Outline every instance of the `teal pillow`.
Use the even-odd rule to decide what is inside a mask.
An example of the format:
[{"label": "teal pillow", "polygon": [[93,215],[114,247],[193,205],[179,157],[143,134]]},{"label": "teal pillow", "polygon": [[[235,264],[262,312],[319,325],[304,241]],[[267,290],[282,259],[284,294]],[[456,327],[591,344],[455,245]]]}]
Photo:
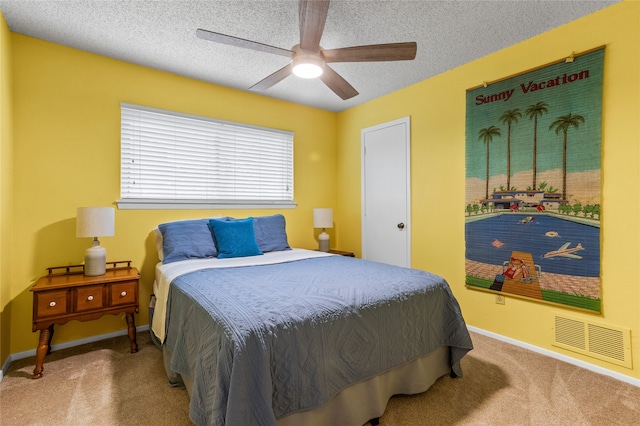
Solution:
[{"label": "teal pillow", "polygon": [[218,251],[218,259],[262,255],[263,253],[259,248],[256,240],[253,221],[252,217],[247,219],[230,221],[211,219],[209,222],[213,231],[214,237]]}]

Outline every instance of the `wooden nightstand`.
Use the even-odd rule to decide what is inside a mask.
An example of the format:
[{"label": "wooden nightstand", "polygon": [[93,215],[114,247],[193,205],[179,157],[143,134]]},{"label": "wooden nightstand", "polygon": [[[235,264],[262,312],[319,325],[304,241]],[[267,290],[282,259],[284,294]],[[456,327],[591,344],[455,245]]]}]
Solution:
[{"label": "wooden nightstand", "polygon": [[336,254],[349,257],[355,257],[355,254],[352,252],[343,251],[332,249],[331,250],[330,248],[329,253]]},{"label": "wooden nightstand", "polygon": [[[125,313],[132,353],[138,352],[134,319],[134,313],[139,313],[139,299],[138,292],[140,275],[138,270],[130,265],[130,260],[121,262],[108,262],[106,273],[100,276],[84,276],[82,270],[72,273],[72,269],[82,268],[82,265],[48,268],[49,274],[39,279],[31,289],[33,293],[33,322],[32,331],[40,330],[39,344],[36,350],[36,363],[32,379],[42,378],[44,358],[49,352],[55,324],[61,325],[73,320],[84,321],[95,320],[107,314]],[[54,270],[65,270],[61,273],[54,273]],[[126,262],[127,266],[121,267],[117,266]]]}]

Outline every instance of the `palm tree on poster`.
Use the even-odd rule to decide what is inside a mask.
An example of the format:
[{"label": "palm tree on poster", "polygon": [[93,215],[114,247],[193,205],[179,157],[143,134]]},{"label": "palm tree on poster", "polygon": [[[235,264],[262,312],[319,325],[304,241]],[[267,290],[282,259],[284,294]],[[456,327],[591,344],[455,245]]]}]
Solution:
[{"label": "palm tree on poster", "polygon": [[486,168],[485,191],[485,199],[489,198],[488,192],[489,182],[489,157],[490,159],[489,151],[490,153],[489,146],[492,141],[494,136],[501,136],[500,129],[494,126],[489,126],[491,127],[481,129],[479,132],[479,137],[478,139],[483,141],[486,146]]},{"label": "palm tree on poster", "polygon": [[511,145],[510,141],[511,131],[511,123],[517,123],[519,118],[523,116],[522,115],[519,109],[514,109],[512,110],[508,110],[501,115],[500,119],[503,124],[507,124],[508,128],[507,151],[507,190],[511,190],[510,180],[511,172]]},{"label": "palm tree on poster", "polygon": [[532,172],[533,178],[532,189],[536,191],[537,179],[537,131],[538,117],[548,112],[547,108],[547,104],[543,102],[538,102],[537,104],[531,105],[526,109],[525,114],[530,119],[534,120],[533,150]]},{"label": "palm tree on poster", "polygon": [[562,199],[566,201],[567,193],[566,187],[567,171],[567,136],[568,130],[572,127],[579,128],[579,122],[585,123],[585,120],[583,116],[570,113],[559,117],[549,126],[549,130],[552,130],[555,126],[555,133],[558,135],[561,131],[563,134],[563,178]]}]

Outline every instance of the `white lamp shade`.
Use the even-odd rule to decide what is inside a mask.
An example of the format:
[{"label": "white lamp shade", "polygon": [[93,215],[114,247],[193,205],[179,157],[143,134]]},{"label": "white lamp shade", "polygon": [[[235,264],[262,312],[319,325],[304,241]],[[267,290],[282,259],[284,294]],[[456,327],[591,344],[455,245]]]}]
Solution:
[{"label": "white lamp shade", "polygon": [[314,211],[314,228],[333,228],[333,217],[331,208],[315,208]]},{"label": "white lamp shade", "polygon": [[114,236],[114,223],[115,209],[108,207],[82,207],[77,209],[76,237],[89,237]]}]

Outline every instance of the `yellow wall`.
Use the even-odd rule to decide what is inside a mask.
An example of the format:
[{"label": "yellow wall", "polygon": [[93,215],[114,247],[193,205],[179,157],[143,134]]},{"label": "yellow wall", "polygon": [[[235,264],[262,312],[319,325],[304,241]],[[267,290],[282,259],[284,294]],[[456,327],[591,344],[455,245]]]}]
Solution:
[{"label": "yellow wall", "polygon": [[[13,63],[15,150],[15,208],[12,282],[10,286],[11,302],[11,353],[35,349],[38,334],[31,331],[32,296],[29,289],[48,266],[82,263],[85,250],[91,241],[74,237],[76,208],[82,206],[110,206],[119,196],[120,128],[120,101],[256,125],[295,131],[294,164],[296,209],[239,211],[116,210],[116,236],[101,239],[109,260],[129,259],[141,269],[140,314],[136,316],[136,325],[148,324],[148,304],[157,258],[149,232],[159,223],[180,218],[204,217],[220,213],[239,217],[280,212],[287,218],[289,243],[298,247],[317,248],[312,217],[313,207],[334,207],[336,186],[335,113],[289,103],[249,93],[221,87],[134,65],[12,33]],[[86,323],[72,322],[56,328],[54,344],[125,329],[124,314]]]},{"label": "yellow wall", "polygon": [[10,354],[10,304],[11,296],[10,292],[11,252],[12,230],[13,164],[13,132],[11,74],[11,34],[2,14],[0,12],[0,369]]},{"label": "yellow wall", "polygon": [[[405,116],[411,116],[412,260],[412,266],[441,274],[448,280],[461,305],[466,321],[470,325],[607,368],[636,378],[640,377],[640,275],[635,270],[640,260],[640,108],[640,2],[624,2],[397,92],[340,113],[338,123],[338,179],[341,184],[338,193],[338,208],[335,221],[341,224],[337,245],[343,249],[358,250],[361,246],[360,195],[360,132],[363,128]],[[464,198],[465,188],[465,91],[482,83],[502,78],[600,45],[606,45],[603,97],[603,121],[602,188],[604,212],[602,216],[602,284],[603,314],[599,316],[508,297],[504,306],[495,304],[493,294],[465,288]],[[633,370],[554,348],[550,344],[553,312],[632,329]]]}]

